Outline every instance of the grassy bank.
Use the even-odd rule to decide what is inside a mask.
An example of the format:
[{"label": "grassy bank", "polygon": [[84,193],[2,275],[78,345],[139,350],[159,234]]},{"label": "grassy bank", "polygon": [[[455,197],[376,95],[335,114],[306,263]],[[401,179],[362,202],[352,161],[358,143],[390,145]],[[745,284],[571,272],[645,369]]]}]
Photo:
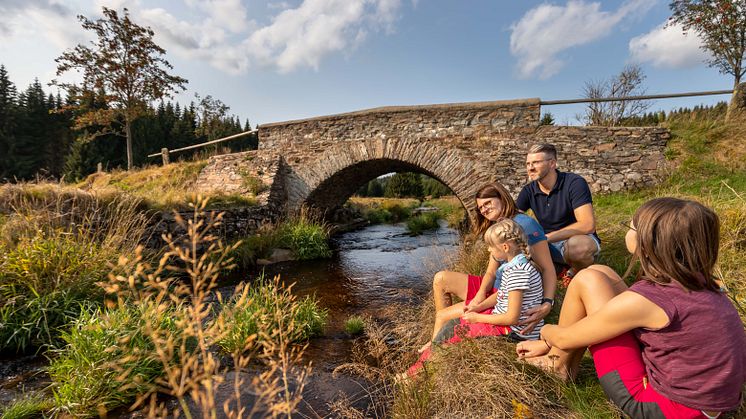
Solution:
[{"label": "grassy bank", "polygon": [[[119,170],[111,172],[97,173],[91,175],[74,186],[87,191],[101,195],[125,193],[142,201],[146,207],[156,210],[187,210],[193,197],[194,185],[200,172],[206,165],[207,161],[197,161],[193,162],[178,162],[163,166],[150,166],[129,171]],[[235,194],[212,194],[208,204],[210,208],[222,208],[240,206],[255,206],[257,200],[253,197]]]},{"label": "grassy bank", "polygon": [[353,197],[348,201],[348,205],[357,210],[372,224],[405,222],[408,230],[415,235],[420,234],[425,231],[434,229],[438,227],[438,220],[443,219],[447,221],[449,226],[454,228],[458,227],[464,218],[465,212],[459,200],[454,196],[450,196],[423,201],[421,207],[437,207],[438,211],[414,214],[414,209],[421,205],[418,200],[409,198],[375,198]]},{"label": "grassy bank", "polygon": [[[534,368],[515,361],[514,346],[497,339],[487,338],[437,350],[426,372],[412,382],[397,384],[393,379],[394,374],[404,371],[417,358],[416,349],[430,337],[433,317],[433,303],[428,298],[420,308],[399,307],[393,323],[366,325],[365,335],[356,349],[357,359],[339,369],[352,371],[369,380],[379,391],[371,398],[374,406],[369,412],[358,411],[348,404],[341,403],[336,407],[341,414],[382,415],[400,417],[480,416],[489,415],[497,417],[621,418],[620,412],[608,402],[597,380],[592,362],[587,354],[576,382],[563,383]],[[673,196],[698,200],[714,209],[721,219],[721,243],[716,275],[723,280],[742,318],[746,322],[746,199],[746,148],[742,140],[746,134],[746,121],[700,120],[683,117],[669,122],[673,137],[666,152],[669,167],[666,178],[657,186],[635,191],[594,196],[594,206],[598,222],[597,228],[604,245],[599,262],[612,266],[620,274],[626,270],[629,260],[623,239],[625,232],[619,221],[628,221],[641,204],[654,197]],[[482,272],[487,258],[484,249],[463,245],[453,270],[478,274]],[[735,417],[743,417],[746,412],[743,405]],[[397,341],[396,345],[380,344],[387,341]]]},{"label": "grassy bank", "polygon": [[[192,219],[180,221],[187,235],[178,239],[165,238],[167,245],[159,254],[160,259],[149,258],[140,247],[108,253],[93,245],[111,238],[106,234],[91,242],[83,241],[95,257],[115,256],[95,272],[77,268],[78,253],[66,250],[67,259],[48,260],[52,273],[35,283],[60,277],[58,288],[65,290],[83,287],[89,291],[77,301],[85,309],[71,310],[64,324],[46,325],[45,330],[55,329],[54,349],[48,352],[52,397],[28,395],[4,410],[3,415],[59,415],[67,417],[96,417],[118,407],[134,404],[145,408],[150,417],[159,417],[174,413],[212,417],[223,408],[215,402],[216,394],[230,372],[238,371],[228,393],[232,408],[240,410],[241,394],[248,392],[256,397],[254,405],[247,408],[254,414],[287,415],[297,407],[309,369],[301,360],[304,341],[323,332],[327,315],[314,298],[297,299],[289,289],[280,286],[279,278],[239,284],[229,298],[215,293],[219,276],[232,266],[236,245],[228,246],[211,233],[222,217],[197,209]],[[24,301],[18,290],[24,276],[14,273],[6,262],[2,267],[3,289],[15,292],[3,307],[3,311],[16,300]],[[64,230],[65,246],[77,249],[78,240],[89,237],[79,231]],[[248,381],[240,372],[247,369],[250,364],[259,371],[254,379]],[[127,213],[115,212],[111,222],[115,225]],[[176,400],[177,406],[166,407],[162,402],[169,399]],[[80,223],[70,223],[70,227],[82,228]],[[52,313],[48,307],[41,315]],[[11,218],[24,214],[16,211]]]}]

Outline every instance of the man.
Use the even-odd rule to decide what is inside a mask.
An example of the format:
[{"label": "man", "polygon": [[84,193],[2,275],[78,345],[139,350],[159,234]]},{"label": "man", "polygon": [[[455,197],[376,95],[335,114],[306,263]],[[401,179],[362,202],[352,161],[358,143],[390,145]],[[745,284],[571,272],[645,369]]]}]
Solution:
[{"label": "man", "polygon": [[517,198],[516,205],[522,211],[532,210],[539,223],[545,230],[553,260],[557,263],[571,266],[570,276],[593,263],[600,250],[600,241],[595,231],[595,220],[590,189],[585,179],[576,174],[557,170],[557,150],[552,144],[539,144],[531,147],[528,152],[526,162],[528,176],[531,182],[524,186]]}]

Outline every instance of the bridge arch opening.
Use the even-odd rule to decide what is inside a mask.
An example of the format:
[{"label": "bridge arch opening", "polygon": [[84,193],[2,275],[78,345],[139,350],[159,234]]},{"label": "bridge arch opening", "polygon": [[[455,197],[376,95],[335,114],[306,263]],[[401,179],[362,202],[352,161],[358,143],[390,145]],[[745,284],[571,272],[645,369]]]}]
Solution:
[{"label": "bridge arch opening", "polygon": [[356,163],[340,170],[320,183],[317,187],[310,192],[305,200],[305,204],[321,209],[332,210],[342,207],[346,201],[370,181],[389,173],[403,173],[407,172],[425,175],[445,185],[452,194],[458,197],[462,205],[468,210],[451,186],[443,179],[430,171],[409,162],[398,160],[381,158],[383,159],[374,159]]}]

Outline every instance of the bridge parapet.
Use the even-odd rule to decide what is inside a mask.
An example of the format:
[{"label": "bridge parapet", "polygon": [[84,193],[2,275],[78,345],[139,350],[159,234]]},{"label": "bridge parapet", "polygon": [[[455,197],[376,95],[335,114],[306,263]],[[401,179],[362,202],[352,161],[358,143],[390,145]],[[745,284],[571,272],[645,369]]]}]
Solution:
[{"label": "bridge parapet", "polygon": [[259,125],[259,150],[287,150],[295,148],[309,148],[324,149],[331,145],[337,145],[341,141],[375,138],[399,138],[406,137],[411,139],[440,138],[455,136],[481,137],[486,136],[492,137],[514,131],[527,130],[533,131],[539,124],[540,110],[539,99],[526,99],[522,100],[393,107],[386,107],[307,119]]}]

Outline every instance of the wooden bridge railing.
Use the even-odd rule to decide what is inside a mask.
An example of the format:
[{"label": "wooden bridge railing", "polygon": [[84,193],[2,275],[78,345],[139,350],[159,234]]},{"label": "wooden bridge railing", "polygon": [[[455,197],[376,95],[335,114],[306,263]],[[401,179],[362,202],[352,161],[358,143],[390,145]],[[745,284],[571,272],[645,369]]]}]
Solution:
[{"label": "wooden bridge railing", "polygon": [[176,149],[170,150],[167,148],[161,148],[161,153],[156,153],[150,154],[146,157],[156,157],[160,155],[162,158],[163,164],[165,165],[169,164],[170,158],[170,154],[198,148],[231,140],[244,137],[258,132],[258,130],[251,130],[214,140],[202,143]]}]

